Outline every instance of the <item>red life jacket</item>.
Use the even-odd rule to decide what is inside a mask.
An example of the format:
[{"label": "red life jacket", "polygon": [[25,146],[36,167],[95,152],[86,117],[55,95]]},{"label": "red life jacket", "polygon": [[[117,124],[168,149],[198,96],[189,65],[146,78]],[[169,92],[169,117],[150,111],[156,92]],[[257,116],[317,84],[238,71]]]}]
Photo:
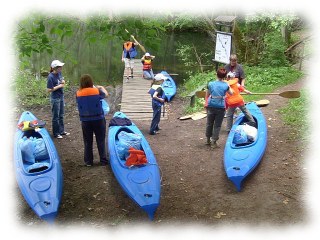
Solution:
[{"label": "red life jacket", "polygon": [[142,61],[143,65],[143,70],[148,70],[152,69],[152,60],[150,59],[145,59]]}]

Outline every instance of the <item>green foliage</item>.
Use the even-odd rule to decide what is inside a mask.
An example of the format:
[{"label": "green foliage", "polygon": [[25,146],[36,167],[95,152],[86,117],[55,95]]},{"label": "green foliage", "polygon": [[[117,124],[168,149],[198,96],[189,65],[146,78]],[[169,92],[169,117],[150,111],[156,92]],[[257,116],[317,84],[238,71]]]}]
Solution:
[{"label": "green foliage", "polygon": [[271,67],[286,66],[288,65],[288,62],[284,53],[286,49],[286,45],[282,37],[280,32],[276,31],[272,32],[267,32],[264,38],[264,49],[262,52],[260,60],[260,65],[269,66]]},{"label": "green foliage", "polygon": [[134,35],[136,39],[148,49],[157,50],[161,44],[160,35],[165,31],[165,27],[153,19],[148,19],[144,17],[120,16],[113,16],[101,15],[91,16],[85,19],[73,18],[66,18],[58,16],[53,17],[49,17],[35,14],[27,17],[19,22],[15,37],[18,51],[21,59],[26,56],[30,58],[33,54],[40,53],[45,53],[52,55],[58,53],[61,58],[73,61],[78,56],[71,56],[68,50],[72,44],[66,44],[65,38],[77,39],[77,42],[85,41],[90,44],[103,43],[114,39],[119,41],[123,41],[129,39],[130,35]]},{"label": "green foliage", "polygon": [[[261,14],[248,15],[244,18],[239,19],[238,23],[241,34],[237,34],[238,39],[235,40],[239,49],[239,59],[241,59],[248,64],[255,65],[259,64],[277,66],[282,66],[287,64],[284,54],[284,50],[289,46],[285,45],[291,42],[290,38],[292,29],[293,22],[299,18],[296,15],[291,13],[287,14],[277,13],[270,13],[266,12]],[[285,36],[281,36],[281,32],[282,28],[287,30],[286,40],[282,39]],[[238,40],[240,36],[241,40]]]},{"label": "green foliage", "polygon": [[199,73],[191,76],[186,80],[185,81],[183,85],[183,89],[180,93],[181,97],[185,97],[192,92],[201,87],[204,86],[206,87],[207,84],[210,80],[215,79],[215,73],[211,72],[207,72],[209,73]]},{"label": "green foliage", "polygon": [[48,96],[50,95],[46,92],[47,87],[46,83],[47,85],[46,79],[36,79],[33,74],[28,73],[25,71],[18,71],[17,75],[16,73],[15,81],[12,87],[12,90],[16,99],[17,105],[23,107],[27,107],[37,105],[43,105],[48,104],[49,100]]},{"label": "green foliage", "polygon": [[176,50],[177,54],[183,63],[185,67],[190,68],[198,67],[199,71],[203,72],[202,67],[203,62],[205,63],[207,59],[210,59],[211,52],[210,54],[207,50],[203,52],[197,52],[199,51],[194,45],[180,44]]},{"label": "green foliage", "polygon": [[46,33],[46,28],[42,19],[37,18],[33,20],[33,24],[27,28],[22,25],[22,22],[19,26],[18,33],[16,37],[17,39],[17,44],[19,53],[23,56],[27,56],[30,57],[33,51],[39,53],[45,51],[49,52],[47,53],[52,53],[52,46],[50,42],[49,38]]},{"label": "green foliage", "polygon": [[272,90],[279,87],[287,85],[295,81],[303,75],[301,72],[291,67],[276,67],[278,68],[270,67],[254,67],[244,66],[244,70],[246,74],[246,87],[251,91],[255,91],[260,92],[261,87],[266,87]]},{"label": "green foliage", "polygon": [[268,27],[268,29],[273,30],[280,31],[280,30],[283,26],[287,26],[291,27],[294,21],[298,19],[297,15],[293,13],[287,13],[287,14],[272,12],[266,12],[262,13],[253,15],[247,15],[245,19],[246,23],[249,23],[257,25],[255,26],[264,25]]},{"label": "green foliage", "polygon": [[182,13],[178,13],[174,15],[175,16],[169,15],[167,19],[166,17],[167,22],[166,27],[169,31],[178,31],[193,30],[198,29],[196,30],[205,29],[205,20],[204,22],[201,16],[193,15]]},{"label": "green foliage", "polygon": [[[262,67],[256,67],[244,66],[244,70],[246,74],[246,87],[249,91],[259,93],[267,92],[271,92],[275,89],[289,84],[294,82],[303,76],[302,72],[290,67],[279,67],[275,68],[271,67],[266,68]],[[216,80],[216,73],[212,71],[207,73],[199,73],[189,77],[184,83],[181,92],[179,93],[182,97],[186,97],[197,89],[199,89],[206,86],[210,80]],[[196,99],[195,108],[187,107],[186,112],[191,112],[203,110],[203,106],[204,101],[201,99]],[[249,101],[261,99],[261,96],[251,95],[244,95],[245,101]]]},{"label": "green foliage", "polygon": [[310,100],[308,99],[308,95],[306,90],[301,91],[301,97],[296,99],[292,99],[289,101],[289,105],[281,109],[280,112],[283,116],[283,117],[285,124],[289,125],[295,131],[292,134],[293,138],[297,138],[306,140],[309,138],[310,134],[310,130],[308,126],[310,125],[310,120],[308,114],[310,104]]}]

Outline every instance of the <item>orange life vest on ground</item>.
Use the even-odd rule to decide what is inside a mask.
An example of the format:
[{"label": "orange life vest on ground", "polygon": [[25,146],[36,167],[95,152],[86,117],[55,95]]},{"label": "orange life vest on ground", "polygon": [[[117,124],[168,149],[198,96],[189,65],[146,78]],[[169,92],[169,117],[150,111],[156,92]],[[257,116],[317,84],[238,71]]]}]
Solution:
[{"label": "orange life vest on ground", "polygon": [[225,101],[226,101],[226,105],[229,107],[237,107],[245,105],[243,97],[240,94],[240,92],[238,84],[238,78],[234,78],[234,79],[227,81],[227,82],[232,90],[233,90],[233,94],[231,96],[227,91]]}]

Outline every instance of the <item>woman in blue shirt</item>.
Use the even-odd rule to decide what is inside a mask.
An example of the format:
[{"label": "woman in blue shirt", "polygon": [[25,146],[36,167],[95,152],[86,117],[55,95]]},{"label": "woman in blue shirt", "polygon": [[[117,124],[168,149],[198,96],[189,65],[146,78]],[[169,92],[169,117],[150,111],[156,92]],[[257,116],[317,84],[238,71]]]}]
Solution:
[{"label": "woman in blue shirt", "polygon": [[58,60],[54,60],[51,64],[51,69],[47,79],[47,90],[50,94],[50,99],[52,114],[52,129],[54,138],[63,139],[62,135],[68,135],[71,133],[66,132],[64,128],[64,94],[63,89],[65,85],[65,81],[62,75],[61,70],[62,72],[62,66],[66,63],[63,63]]},{"label": "woman in blue shirt", "polygon": [[232,89],[229,87],[228,83],[224,81],[227,74],[226,68],[219,68],[217,71],[217,80],[213,81],[213,80],[208,83],[208,89],[206,93],[206,99],[208,99],[207,112],[207,119],[206,130],[207,144],[210,145],[212,141],[212,148],[217,147],[217,140],[219,139],[219,135],[221,127],[225,113],[225,96],[227,92],[232,95],[233,93]]}]

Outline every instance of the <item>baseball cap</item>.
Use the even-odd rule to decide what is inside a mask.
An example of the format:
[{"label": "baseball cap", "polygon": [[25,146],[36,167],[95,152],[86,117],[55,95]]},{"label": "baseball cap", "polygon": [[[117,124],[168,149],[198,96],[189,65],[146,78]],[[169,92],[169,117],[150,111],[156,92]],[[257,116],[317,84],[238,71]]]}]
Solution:
[{"label": "baseball cap", "polygon": [[154,78],[156,81],[166,80],[168,78],[166,76],[161,73],[157,74],[156,74]]},{"label": "baseball cap", "polygon": [[61,67],[66,63],[63,63],[58,60],[53,60],[51,64],[52,69],[53,68],[57,67]]},{"label": "baseball cap", "polygon": [[150,53],[146,52],[145,55],[146,57],[150,57],[151,56]]}]

